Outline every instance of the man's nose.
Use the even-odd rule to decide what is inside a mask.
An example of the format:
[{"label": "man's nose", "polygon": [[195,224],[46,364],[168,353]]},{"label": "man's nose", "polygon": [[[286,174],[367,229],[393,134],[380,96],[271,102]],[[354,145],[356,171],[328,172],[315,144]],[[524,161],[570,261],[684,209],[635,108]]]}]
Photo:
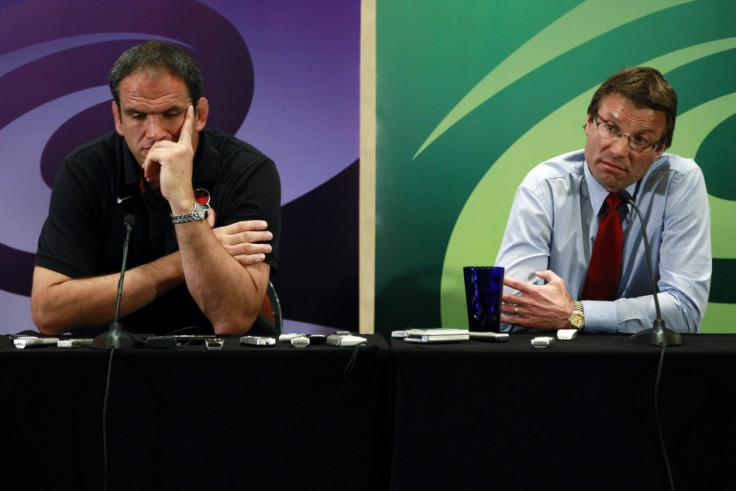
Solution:
[{"label": "man's nose", "polygon": [[153,141],[158,141],[164,139],[166,136],[166,132],[160,116],[154,114],[148,116],[146,120],[146,138],[147,138]]},{"label": "man's nose", "polygon": [[622,135],[619,139],[611,143],[611,151],[617,155],[623,156],[627,155],[630,149],[627,135]]}]

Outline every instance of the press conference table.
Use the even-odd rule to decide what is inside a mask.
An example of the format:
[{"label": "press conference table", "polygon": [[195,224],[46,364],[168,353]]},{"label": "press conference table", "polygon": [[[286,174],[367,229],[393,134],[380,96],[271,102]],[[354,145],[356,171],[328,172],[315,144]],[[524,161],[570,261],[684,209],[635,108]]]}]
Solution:
[{"label": "press conference table", "polygon": [[[390,347],[377,335],[359,349],[351,369],[353,349],[319,346],[298,349],[285,344],[264,348],[239,346],[237,338],[228,338],[222,351],[207,351],[200,344],[164,350],[134,349],[113,352],[107,413],[108,490],[199,489],[665,489],[667,482],[655,427],[654,387],[660,349],[632,342],[628,337],[585,335],[543,350],[530,347],[530,334],[513,334],[507,344],[472,342],[420,346],[393,339]],[[103,489],[103,403],[110,352],[89,349],[13,348],[7,337],[0,337],[0,439],[0,470],[4,489]],[[677,490],[732,488],[736,434],[736,335],[685,335],[683,345],[667,349],[659,399],[663,430]]]},{"label": "press conference table", "polygon": [[[390,353],[384,339],[370,335],[368,345],[359,348],[351,370],[349,365],[354,349],[314,345],[302,350],[283,343],[273,347],[240,347],[237,337],[227,339],[222,351],[207,351],[202,344],[174,348],[116,350],[113,354],[107,415],[108,490],[205,490],[322,488],[327,489],[381,489],[388,486]],[[15,349],[5,336],[0,347],[0,416],[3,426],[0,436],[2,484],[3,489],[103,489],[103,405],[110,352],[87,348],[61,349],[54,347]]]},{"label": "press conference table", "polygon": [[[635,343],[626,336],[583,335],[571,342],[556,341],[549,349],[532,348],[529,334],[512,334],[508,343],[496,344],[472,341],[459,344],[417,345],[400,340],[391,340],[396,385],[391,483],[392,489],[643,489],[650,490],[667,489],[667,481],[655,425],[654,408],[655,377],[660,357],[660,348]],[[677,490],[733,489],[736,452],[736,335],[683,335],[683,345],[666,349],[659,397],[663,432]]]}]

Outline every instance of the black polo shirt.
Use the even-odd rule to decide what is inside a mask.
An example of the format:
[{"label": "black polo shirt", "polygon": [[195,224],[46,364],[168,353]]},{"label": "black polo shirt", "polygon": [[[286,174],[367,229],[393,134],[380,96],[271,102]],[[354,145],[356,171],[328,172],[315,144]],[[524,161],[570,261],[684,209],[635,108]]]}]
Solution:
[{"label": "black polo shirt", "polygon": [[[135,217],[127,265],[128,270],[179,250],[168,203],[158,192],[153,191],[141,177],[143,172],[120,135],[112,132],[78,148],[64,160],[57,173],[52,190],[49,211],[40,236],[35,264],[74,278],[103,275],[120,271],[125,234],[124,217],[129,213]],[[216,212],[217,226],[228,225],[239,221],[257,219],[266,220],[274,237],[272,243],[273,251],[266,259],[274,274],[278,268],[278,250],[280,231],[280,181],[274,162],[250,145],[215,129],[205,129],[200,135],[200,142],[194,159],[193,188],[206,190],[210,196],[210,204]],[[212,326],[199,309],[183,283],[144,307],[121,320],[125,328],[133,332],[163,334],[191,326],[201,326],[200,332],[212,332]]]}]

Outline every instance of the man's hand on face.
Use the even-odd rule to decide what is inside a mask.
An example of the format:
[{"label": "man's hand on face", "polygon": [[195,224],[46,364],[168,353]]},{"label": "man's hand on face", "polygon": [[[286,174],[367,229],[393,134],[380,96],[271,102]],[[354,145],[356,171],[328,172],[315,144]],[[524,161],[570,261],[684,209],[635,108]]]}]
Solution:
[{"label": "man's hand on face", "polygon": [[180,131],[178,141],[161,140],[154,143],[148,153],[142,166],[145,178],[149,183],[158,181],[162,195],[169,201],[173,214],[180,214],[189,212],[194,201],[192,185],[192,175],[194,151],[193,144],[193,129],[195,118],[193,106],[189,105],[186,111],[184,122]]}]

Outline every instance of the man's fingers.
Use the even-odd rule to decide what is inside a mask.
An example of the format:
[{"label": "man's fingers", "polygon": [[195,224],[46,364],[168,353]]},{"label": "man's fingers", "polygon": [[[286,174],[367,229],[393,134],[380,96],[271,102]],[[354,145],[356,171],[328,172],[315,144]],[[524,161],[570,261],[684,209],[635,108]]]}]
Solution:
[{"label": "man's fingers", "polygon": [[535,272],[535,275],[539,278],[545,280],[545,282],[549,283],[560,278],[551,270],[544,270],[546,271],[541,271]]},{"label": "man's fingers", "polygon": [[265,261],[265,254],[256,254],[252,255],[237,255],[233,257],[243,266],[247,266],[253,264],[259,263]]},{"label": "man's fingers", "polygon": [[260,254],[267,254],[272,252],[272,246],[268,244],[246,244],[234,248],[237,252],[237,253],[249,255]]},{"label": "man's fingers", "polygon": [[142,166],[144,177],[147,182],[152,182],[157,180],[160,174],[161,166],[159,162],[151,157],[153,156],[152,152],[149,152]]},{"label": "man's fingers", "polygon": [[267,230],[268,222],[261,220],[248,220],[239,222],[222,227],[214,228],[215,235],[220,243],[227,251],[232,256],[242,265],[246,265],[264,261],[267,254],[272,253],[272,246],[266,242],[273,240],[273,233]]},{"label": "man's fingers", "polygon": [[516,303],[513,301],[519,297],[519,296],[515,294],[508,292],[504,291],[502,294],[502,302],[509,303]]},{"label": "man's fingers", "polygon": [[227,244],[230,245],[246,244],[267,242],[273,239],[273,235],[269,230],[259,231],[253,231],[233,233],[227,233],[217,229],[218,234],[222,234],[222,241]]},{"label": "man's fingers", "polygon": [[192,105],[189,105],[187,109],[185,118],[184,123],[181,129],[179,138],[178,143],[189,144],[191,147],[192,141],[193,129],[195,117],[194,116],[194,109]]},{"label": "man's fingers", "polygon": [[259,231],[265,231],[268,226],[267,222],[262,220],[247,220],[233,224],[233,228],[237,228],[238,232]]},{"label": "man's fingers", "polygon": [[532,284],[513,278],[509,277],[505,277],[503,283],[506,286],[515,290],[525,293],[531,290]]}]

